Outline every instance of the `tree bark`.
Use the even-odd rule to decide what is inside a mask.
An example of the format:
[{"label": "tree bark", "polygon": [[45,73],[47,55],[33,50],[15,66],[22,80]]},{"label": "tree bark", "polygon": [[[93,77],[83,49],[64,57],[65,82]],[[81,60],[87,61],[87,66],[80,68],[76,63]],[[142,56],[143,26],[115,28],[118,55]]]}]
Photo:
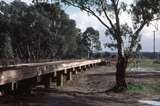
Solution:
[{"label": "tree bark", "polygon": [[125,80],[126,75],[126,71],[127,65],[126,59],[123,57],[118,56],[118,61],[116,67],[117,71],[116,69],[116,87],[119,88],[123,88],[121,89],[125,88],[123,89],[127,88],[126,79]]},{"label": "tree bark", "polygon": [[128,58],[125,57],[123,52],[124,52],[122,49],[122,42],[121,41],[123,40],[120,39],[117,46],[118,48],[118,58],[116,66],[116,88],[120,90],[123,90],[127,88],[126,77],[125,79],[126,75],[126,70],[128,63]]}]

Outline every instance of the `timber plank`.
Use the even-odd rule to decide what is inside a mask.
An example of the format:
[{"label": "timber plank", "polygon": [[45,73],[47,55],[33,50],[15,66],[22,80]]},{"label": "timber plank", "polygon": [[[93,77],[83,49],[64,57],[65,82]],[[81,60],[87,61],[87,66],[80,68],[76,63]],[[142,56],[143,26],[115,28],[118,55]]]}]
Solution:
[{"label": "timber plank", "polygon": [[93,64],[99,63],[102,61],[99,59],[95,60],[83,60],[61,61],[46,62],[42,63],[33,63],[23,64],[11,65],[6,68],[5,67],[5,71],[4,68],[0,66],[0,69],[4,69],[3,70],[0,71],[0,85],[2,85],[13,82],[13,81],[17,81],[26,79],[35,77],[51,73],[60,71],[65,70],[69,70],[69,69],[73,70],[78,67],[81,67]]}]

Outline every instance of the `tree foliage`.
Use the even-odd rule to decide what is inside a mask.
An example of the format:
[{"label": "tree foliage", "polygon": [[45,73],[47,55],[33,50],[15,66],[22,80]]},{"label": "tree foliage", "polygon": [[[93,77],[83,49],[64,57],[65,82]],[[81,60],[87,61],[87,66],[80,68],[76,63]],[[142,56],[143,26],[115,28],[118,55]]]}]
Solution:
[{"label": "tree foliage", "polygon": [[[81,39],[84,39],[82,35],[83,35],[80,29],[76,28],[76,24],[74,20],[71,20],[67,14],[62,10],[59,4],[38,3],[33,5],[28,5],[23,2],[17,1],[11,2],[13,3],[8,4],[1,0],[0,5],[0,42],[1,40],[0,49],[0,59],[5,58],[5,60],[13,59],[17,59],[23,62],[37,61],[43,59],[51,59],[74,58],[80,58],[84,57],[78,52],[81,51],[85,52],[89,51],[84,51],[79,42],[82,42]],[[97,35],[97,40],[99,40],[99,35]]]},{"label": "tree foliage", "polygon": [[88,57],[89,55],[100,50],[101,50],[101,42],[99,40],[99,32],[91,27],[88,27],[81,35],[79,38],[80,39],[79,42],[79,46],[78,50],[80,51],[78,51],[80,56]]},{"label": "tree foliage", "polygon": [[[92,15],[98,19],[106,29],[106,35],[111,39],[111,43],[107,44],[106,45],[106,46],[117,49],[118,58],[116,68],[117,68],[116,75],[116,88],[126,88],[127,86],[125,79],[125,71],[127,67],[129,58],[138,50],[140,50],[141,47],[139,43],[140,41],[140,34],[139,34],[145,25],[149,25],[150,22],[159,18],[160,9],[159,0],[152,0],[154,1],[148,0],[137,0],[129,7],[132,9],[128,9],[128,5],[120,0],[62,0],[65,4],[80,8],[81,10],[86,12],[91,15]],[[134,24],[131,26],[126,23],[123,24],[121,19],[120,17],[123,12],[125,12],[131,15],[133,20],[132,20]],[[100,18],[102,16],[104,19]]]}]

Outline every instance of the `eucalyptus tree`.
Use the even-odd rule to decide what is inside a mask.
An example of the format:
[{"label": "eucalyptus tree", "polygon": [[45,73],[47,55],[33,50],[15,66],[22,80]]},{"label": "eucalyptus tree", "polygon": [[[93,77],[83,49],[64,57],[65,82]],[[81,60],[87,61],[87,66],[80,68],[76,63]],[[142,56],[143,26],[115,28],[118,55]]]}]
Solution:
[{"label": "eucalyptus tree", "polygon": [[[128,9],[128,5],[120,0],[62,0],[65,4],[80,8],[83,12],[84,11],[98,19],[106,29],[106,34],[113,40],[110,44],[106,44],[110,47],[113,47],[117,49],[118,57],[116,67],[117,71],[116,72],[116,83],[115,88],[117,88],[121,90],[124,90],[127,86],[126,80],[125,77],[126,73],[126,69],[128,65],[129,58],[138,50],[140,50],[141,47],[139,43],[140,39],[140,34],[139,34],[145,25],[148,24],[159,16],[159,1],[157,0],[152,0],[154,1],[148,0],[137,0],[131,5],[131,9]],[[133,20],[133,26],[131,26],[126,23],[123,24],[121,19],[120,17],[122,12],[125,12],[131,15]],[[104,19],[101,18],[102,15]]]},{"label": "eucalyptus tree", "polygon": [[6,66],[12,62],[14,58],[14,54],[12,46],[11,38],[9,34],[10,33],[0,33],[0,42],[1,40],[0,45],[0,64],[4,66]]},{"label": "eucalyptus tree", "polygon": [[[25,12],[28,8],[27,4],[26,4],[23,2],[21,2],[15,1],[9,4],[6,3],[2,1],[3,5],[0,6],[1,7],[1,11],[5,14],[2,17],[6,19],[3,19],[2,18],[1,22],[5,21],[7,25],[2,26],[4,30],[1,31],[1,33],[5,33],[8,32],[8,34],[11,38],[13,48],[14,54],[15,52],[15,57],[19,57],[22,58],[27,57],[28,53],[26,48],[27,44],[27,40],[29,37],[27,35],[27,26],[26,28],[27,23],[24,24],[24,22],[23,18],[26,14],[26,12]],[[4,20],[8,20],[6,21]],[[23,57],[22,55],[23,53]]]},{"label": "eucalyptus tree", "polygon": [[9,62],[8,60],[10,60],[14,59],[14,54],[12,44],[10,33],[8,30],[9,29],[11,29],[10,24],[9,16],[8,15],[10,14],[5,14],[7,10],[8,12],[9,8],[8,4],[3,1],[1,1],[0,4],[0,62],[2,65],[6,65],[10,63]]},{"label": "eucalyptus tree", "polygon": [[95,28],[89,27],[83,32],[82,39],[86,40],[86,44],[87,42],[86,46],[87,46],[89,51],[92,52],[96,51],[97,50],[101,50],[101,44],[99,36],[99,31],[94,29]]},{"label": "eucalyptus tree", "polygon": [[[62,10],[58,4],[39,3],[37,4],[31,5],[27,5],[26,3],[18,1],[10,2],[12,3],[8,4],[2,1],[0,4],[0,37],[1,44],[0,49],[0,55],[5,54],[5,53],[1,51],[7,50],[2,45],[11,45],[13,49],[14,55],[14,57],[18,58],[22,61],[27,61],[29,62],[33,60],[47,59],[58,58],[71,58],[76,57],[77,45],[78,45],[77,40],[78,35],[79,37],[79,30],[80,29],[76,28],[76,24],[75,21],[70,19],[68,15]],[[12,40],[2,40],[4,39],[8,39],[8,37]],[[4,51],[8,54],[9,55],[8,51]],[[7,44],[4,42],[8,41],[8,43]]]},{"label": "eucalyptus tree", "polygon": [[[67,14],[66,15],[65,11],[61,10],[60,5],[56,4],[57,3],[53,4],[43,3],[39,3],[35,5],[38,10],[40,10],[41,14],[47,15],[50,21],[50,29],[49,29],[51,32],[50,38],[51,36],[52,40],[50,39],[47,40],[52,42],[50,44],[54,44],[49,47],[52,48],[52,53],[54,53],[54,56],[58,58],[71,58],[75,57],[75,53],[77,48],[77,44],[76,40],[79,32],[77,31],[80,29],[76,28],[76,24],[74,20],[71,20]],[[44,10],[45,12],[41,11]],[[48,44],[47,41],[46,43]]]},{"label": "eucalyptus tree", "polygon": [[94,52],[101,50],[101,43],[99,37],[99,31],[98,31],[91,27],[88,27],[83,33],[81,37],[81,45],[83,48],[84,54],[89,55],[93,53]]},{"label": "eucalyptus tree", "polygon": [[80,29],[76,28],[76,22],[74,20],[70,20],[66,19],[68,20],[65,19],[62,23],[61,31],[61,35],[65,36],[64,37],[63,45],[62,47],[63,53],[61,57],[66,58],[72,58],[76,57],[75,52],[76,52],[78,47],[78,43],[76,42],[77,38],[78,35],[79,37],[79,30]]}]

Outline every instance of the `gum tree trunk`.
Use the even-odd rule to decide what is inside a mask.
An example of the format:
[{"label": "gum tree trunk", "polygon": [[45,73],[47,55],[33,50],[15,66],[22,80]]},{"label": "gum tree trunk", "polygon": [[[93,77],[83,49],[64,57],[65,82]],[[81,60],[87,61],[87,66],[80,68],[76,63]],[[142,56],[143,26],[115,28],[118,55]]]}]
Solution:
[{"label": "gum tree trunk", "polygon": [[121,41],[118,45],[118,58],[116,66],[116,88],[120,90],[123,90],[127,88],[126,77],[125,79],[126,75],[126,69],[128,64],[128,60],[124,55],[122,49],[122,44]]},{"label": "gum tree trunk", "polygon": [[118,61],[116,67],[116,87],[119,88],[123,88],[121,89],[126,88],[127,88],[126,80],[125,76],[126,78],[126,73],[127,63],[125,59],[126,58],[120,57],[118,57]]}]

